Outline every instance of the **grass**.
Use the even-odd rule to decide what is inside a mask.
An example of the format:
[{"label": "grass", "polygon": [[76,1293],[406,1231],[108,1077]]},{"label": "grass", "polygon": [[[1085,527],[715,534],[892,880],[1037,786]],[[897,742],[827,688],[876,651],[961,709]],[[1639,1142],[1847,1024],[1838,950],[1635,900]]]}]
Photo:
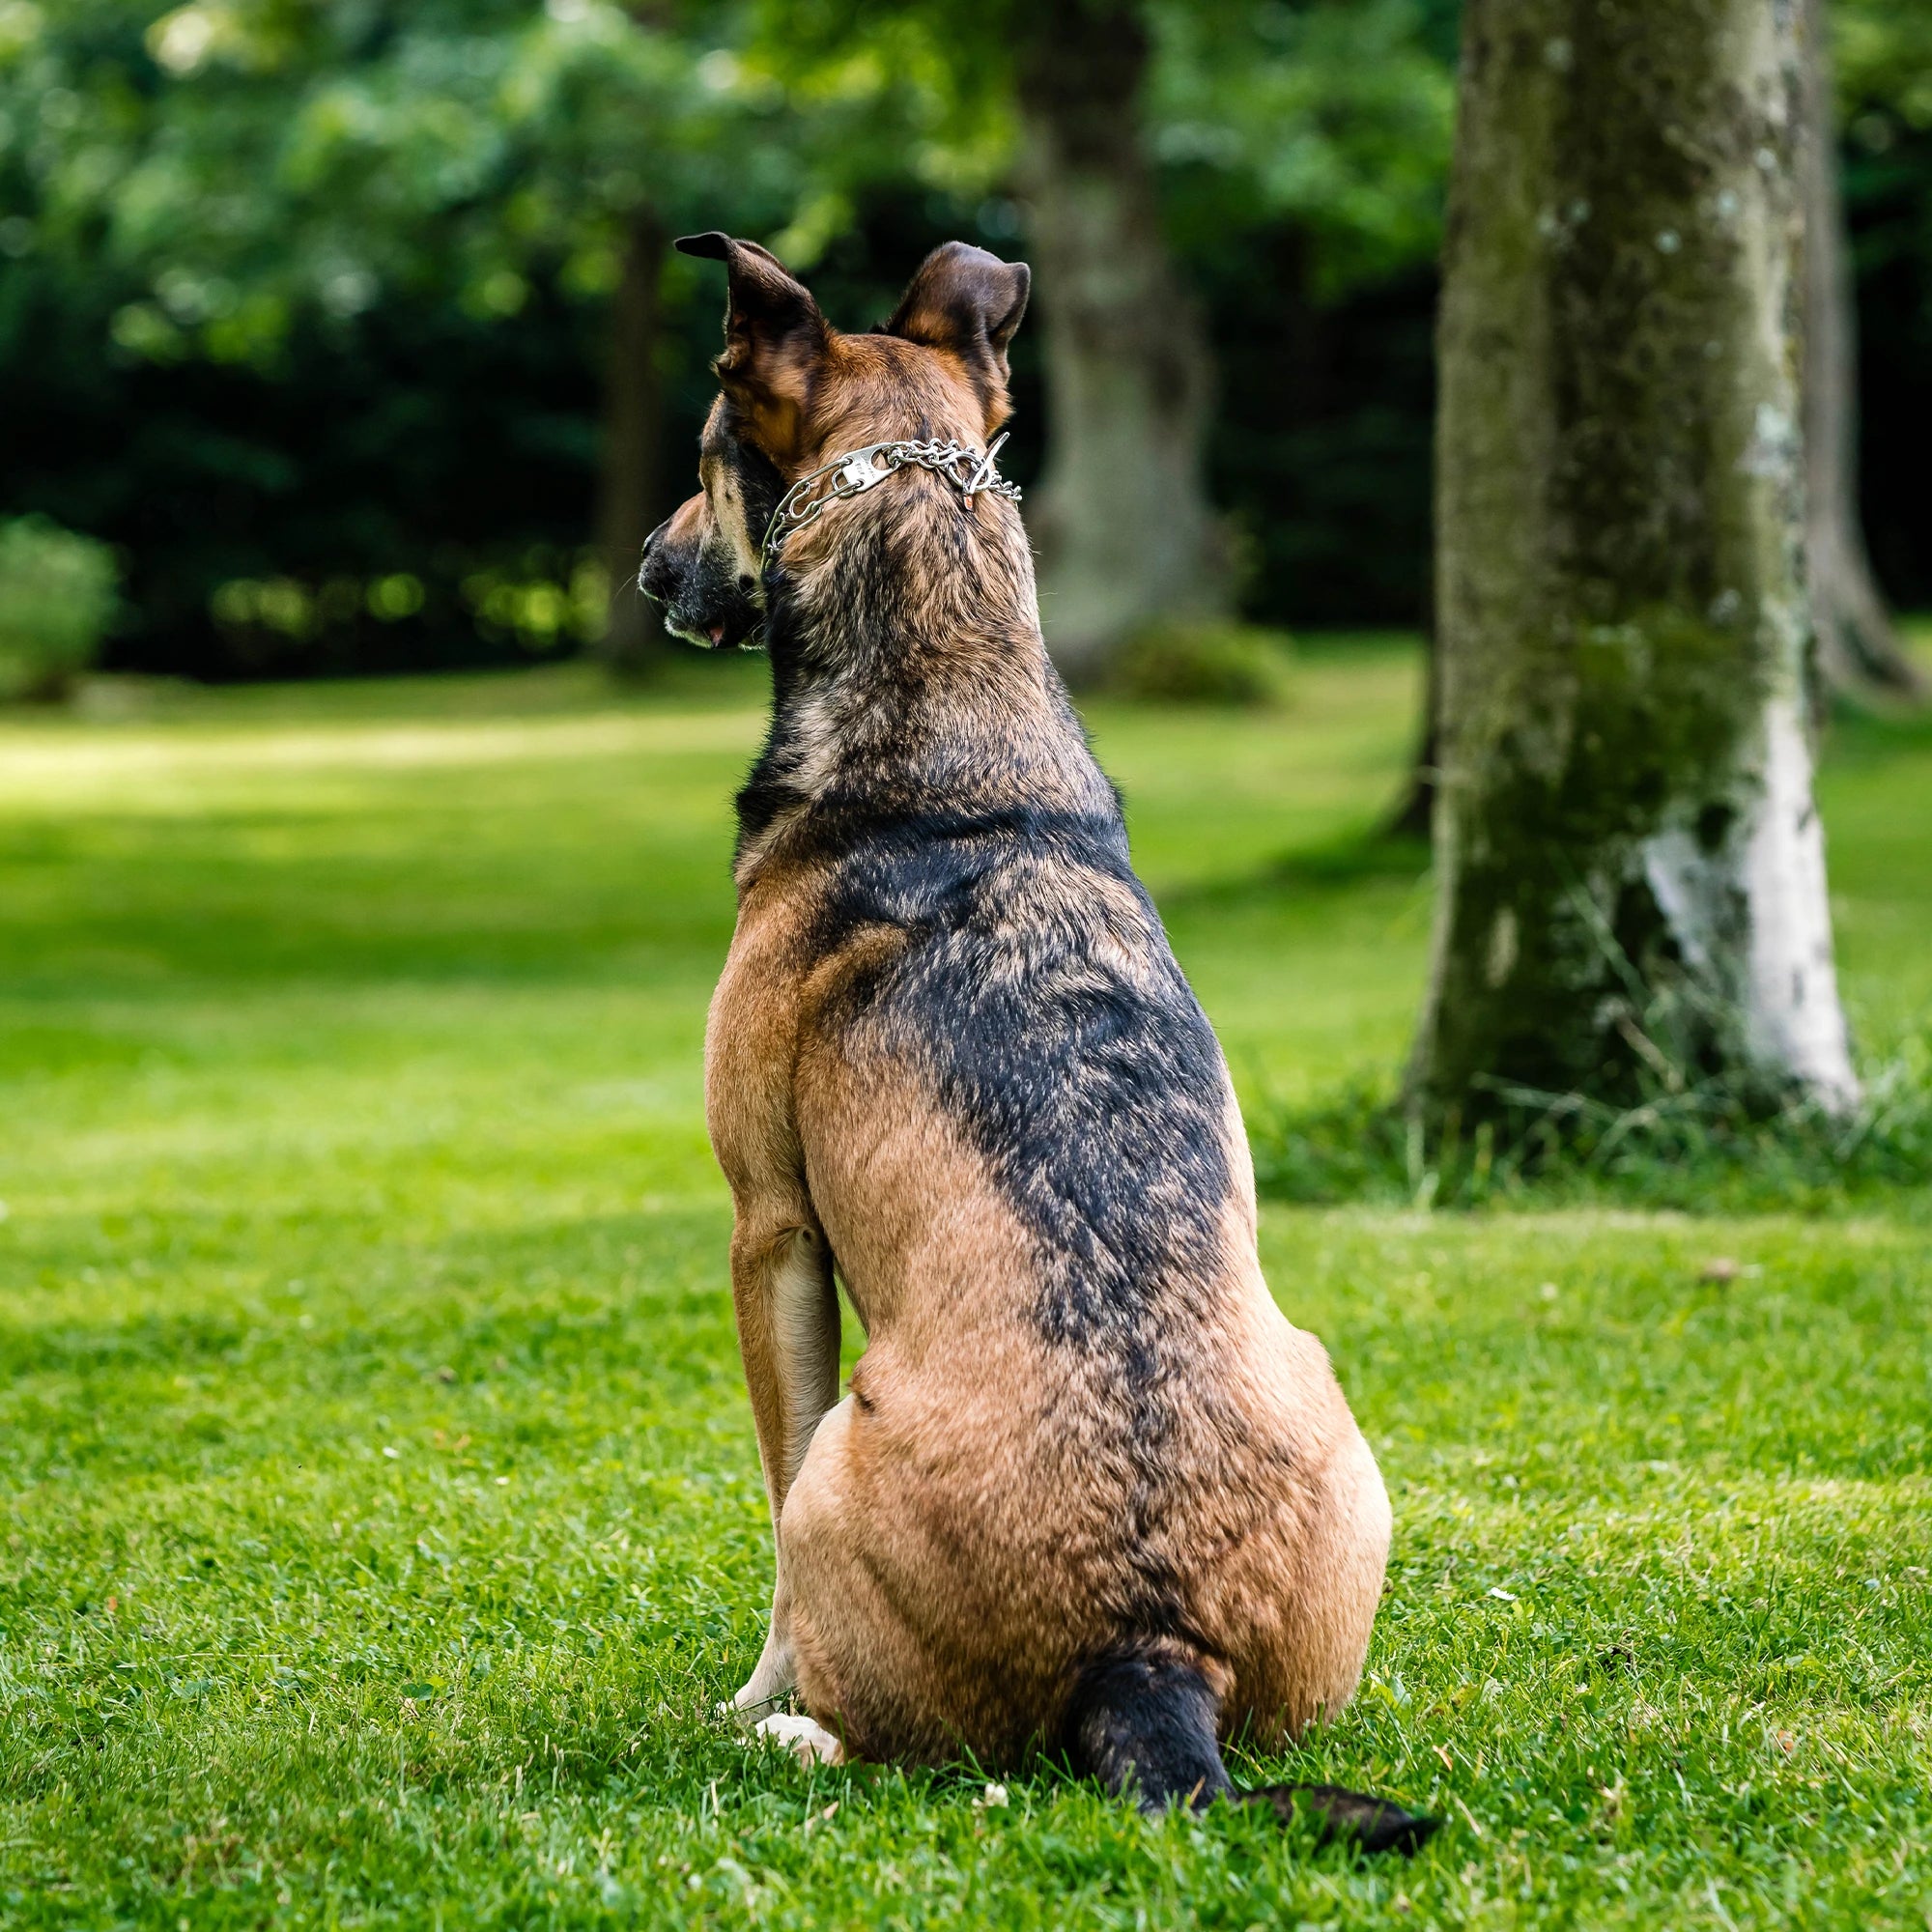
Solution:
[{"label": "grass", "polygon": [[[770,1552],[723,1269],[728,1209],[701,1134],[702,1009],[730,930],[727,794],[758,733],[756,667],[691,665],[665,695],[615,701],[577,672],[285,693],[155,693],[0,733],[0,1923],[9,1927],[787,1925],[1926,1925],[1932,1902],[1932,1306],[1923,1206],[1896,1190],[1818,1211],[1703,1216],[1594,1208],[1427,1216],[1400,1207],[1267,1208],[1264,1254],[1283,1306],[1324,1338],[1388,1477],[1398,1519],[1391,1577],[1361,1698],[1334,1727],[1249,1775],[1338,1778],[1432,1806],[1450,1823],[1414,1865],[1364,1865],[1231,1812],[1151,1826],[1051,1770],[1008,1780],[1002,1804],[973,1773],[803,1772],[707,1717],[755,1654]],[[1253,1105],[1313,1103],[1406,1044],[1429,917],[1425,882],[1363,845],[1406,751],[1417,667],[1391,642],[1304,655],[1281,716],[1097,709],[1097,745],[1128,794],[1138,855]],[[1823,789],[1848,995],[1867,1041],[1910,1038],[1932,1007],[1932,729],[1867,720],[1838,729]]]}]

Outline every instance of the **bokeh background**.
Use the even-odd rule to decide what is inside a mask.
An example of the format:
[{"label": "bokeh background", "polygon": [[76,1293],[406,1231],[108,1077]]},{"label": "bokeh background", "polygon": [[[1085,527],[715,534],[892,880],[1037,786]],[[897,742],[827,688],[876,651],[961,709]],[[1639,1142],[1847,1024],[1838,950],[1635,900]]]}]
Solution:
[{"label": "bokeh background", "polygon": [[[1016,258],[1032,245],[1028,87],[1073,47],[1070,6],[688,6],[515,0],[5,0],[0,28],[0,516],[34,512],[112,546],[122,594],[99,657],[105,668],[225,681],[520,663],[594,650],[607,633],[611,557],[687,490],[721,310],[717,275],[664,249],[683,228],[723,227],[774,242],[846,327],[877,320],[926,248],[956,236]],[[1456,0],[1199,1],[1149,8],[1127,133],[1145,157],[1158,219],[1141,235],[1180,301],[1196,305],[1212,367],[1205,487],[1225,521],[1228,596],[1245,619],[1294,630],[1428,625],[1433,318],[1458,25]],[[1840,0],[1834,11],[1837,118],[1861,342],[1861,495],[1871,554],[1894,607],[1932,604],[1922,452],[1932,439],[1932,9],[1896,0]],[[1050,415],[1037,321],[1019,339],[1011,473],[1038,477]]]}]

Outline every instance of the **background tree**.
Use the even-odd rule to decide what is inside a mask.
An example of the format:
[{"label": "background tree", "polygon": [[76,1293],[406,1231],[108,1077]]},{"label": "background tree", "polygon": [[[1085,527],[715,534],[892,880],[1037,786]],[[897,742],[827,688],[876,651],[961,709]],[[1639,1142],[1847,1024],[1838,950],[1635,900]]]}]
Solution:
[{"label": "background tree", "polygon": [[1645,1085],[1709,1078],[1846,1105],[1857,1093],[1834,980],[1821,828],[1810,796],[1798,347],[1791,335],[1801,262],[1802,35],[1792,14],[1751,1],[1468,0],[1441,322],[1438,593],[1443,782],[1436,812],[1438,904],[1432,979],[1410,1078],[1414,1101],[1438,1122],[1495,1111],[1501,1088],[1633,1098]]},{"label": "background tree", "polygon": [[[946,135],[928,150],[942,178],[1009,184],[1020,206],[1016,246],[1033,260],[1044,389],[1045,461],[1027,512],[1039,550],[1042,618],[1054,658],[1075,682],[1096,682],[1134,632],[1231,611],[1247,586],[1255,532],[1227,525],[1208,489],[1217,391],[1212,337],[1226,308],[1241,308],[1281,369],[1289,302],[1328,299],[1430,256],[1436,241],[1451,97],[1446,60],[1431,42],[1442,13],[1406,0],[1306,6],[1160,5],[1157,0],[1052,0],[1040,7],[916,0],[887,8],[828,4],[770,11],[765,43],[781,61],[886,56],[928,77],[948,101]],[[1268,221],[1294,229],[1293,260],[1268,259],[1264,296],[1252,238]],[[1233,418],[1254,424],[1254,400],[1231,401]]]},{"label": "background tree", "polygon": [[[154,23],[147,39],[175,84],[157,95],[152,133],[117,194],[116,244],[156,280],[150,329],[196,321],[213,353],[272,354],[294,309],[307,298],[343,317],[377,305],[386,284],[417,282],[444,268],[474,313],[508,320],[530,300],[532,276],[548,269],[567,297],[596,304],[603,317],[604,399],[595,531],[610,599],[600,647],[614,665],[638,669],[662,649],[662,635],[634,587],[637,554],[669,496],[663,469],[662,281],[669,234],[724,206],[742,223],[768,229],[798,213],[798,146],[788,101],[767,77],[748,74],[732,46],[740,20],[729,9],[668,6],[635,14],[601,0],[556,0],[540,12],[499,0],[456,0],[394,11],[325,7],[295,15],[273,0],[181,8]],[[184,315],[180,290],[196,284],[242,290],[239,330],[220,315]]]},{"label": "background tree", "polygon": [[1152,36],[1138,8],[1113,0],[1050,0],[1018,10],[1012,22],[1022,141],[1015,177],[1025,205],[1044,332],[1048,462],[1028,522],[1039,548],[1042,624],[1058,664],[1075,683],[1094,682],[1124,639],[1154,623],[1222,614],[1232,608],[1235,588],[1206,484],[1206,438],[1212,404],[1213,363],[1201,303],[1177,271],[1163,232],[1144,106]]},{"label": "background tree", "polygon": [[1867,554],[1858,491],[1858,324],[1840,183],[1835,88],[1829,0],[1805,0],[1804,96],[1809,131],[1801,161],[1805,236],[1804,326],[1804,406],[1807,585],[1818,642],[1819,671],[1829,688],[1855,695],[1874,692],[1922,696],[1926,680],[1902,648]]}]

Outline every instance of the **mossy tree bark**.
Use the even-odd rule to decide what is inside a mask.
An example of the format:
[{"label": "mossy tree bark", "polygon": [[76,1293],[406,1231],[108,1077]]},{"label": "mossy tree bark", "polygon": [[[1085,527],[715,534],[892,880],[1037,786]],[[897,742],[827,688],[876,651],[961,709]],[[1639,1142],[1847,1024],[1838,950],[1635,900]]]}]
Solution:
[{"label": "mossy tree bark", "polygon": [[1718,1076],[1770,1093],[1801,1089],[1838,1108],[1857,1096],[1834,973],[1822,838],[1811,797],[1800,393],[1802,57],[1798,10],[1777,0],[1467,0],[1440,329],[1437,603],[1441,663],[1441,790],[1435,814],[1438,899],[1431,985],[1410,1075],[1410,1101],[1436,1123],[1495,1112],[1503,1087],[1630,1099],[1652,1084]]},{"label": "mossy tree bark", "polygon": [[662,319],[660,286],[668,239],[661,224],[648,213],[639,213],[627,223],[618,282],[611,304],[596,522],[598,547],[609,582],[608,621],[598,652],[613,669],[632,676],[644,672],[666,653],[666,639],[660,622],[639,591],[637,577],[643,542],[658,520],[662,488],[663,387],[658,361]]},{"label": "mossy tree bark", "polygon": [[1858,696],[1925,695],[1925,681],[1900,643],[1866,551],[1858,496],[1857,323],[1837,162],[1832,59],[1826,0],[1806,0],[1804,101],[1808,135],[1801,161],[1805,228],[1804,399],[1807,582],[1818,642],[1819,671],[1829,689]]},{"label": "mossy tree bark", "polygon": [[1142,137],[1140,95],[1151,49],[1135,9],[1113,0],[1044,0],[1026,16],[1017,61],[1023,141],[1020,180],[1029,211],[1028,237],[1042,322],[1046,385],[1046,469],[1027,519],[1040,551],[1040,598],[1045,640],[1062,670],[1076,684],[1096,681],[1118,646],[1138,630],[1168,620],[1220,614],[1231,602],[1218,527],[1205,484],[1205,448],[1212,396],[1212,365],[1203,316],[1171,264]]}]

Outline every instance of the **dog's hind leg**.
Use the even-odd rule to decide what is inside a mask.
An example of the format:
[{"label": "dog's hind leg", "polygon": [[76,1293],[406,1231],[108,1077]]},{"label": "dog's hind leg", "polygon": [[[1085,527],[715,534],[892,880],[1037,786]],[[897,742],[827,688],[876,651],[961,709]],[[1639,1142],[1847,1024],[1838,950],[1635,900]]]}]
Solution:
[{"label": "dog's hind leg", "polygon": [[756,1666],[731,1702],[747,1715],[789,1692],[795,1680],[788,1586],[779,1526],[784,1501],[821,1419],[838,1399],[839,1319],[830,1248],[816,1225],[801,1225],[797,1214],[777,1230],[749,1219],[742,1207],[732,1248],[733,1288],[740,1343],[753,1411],[774,1532],[777,1567],[770,1627]]}]

